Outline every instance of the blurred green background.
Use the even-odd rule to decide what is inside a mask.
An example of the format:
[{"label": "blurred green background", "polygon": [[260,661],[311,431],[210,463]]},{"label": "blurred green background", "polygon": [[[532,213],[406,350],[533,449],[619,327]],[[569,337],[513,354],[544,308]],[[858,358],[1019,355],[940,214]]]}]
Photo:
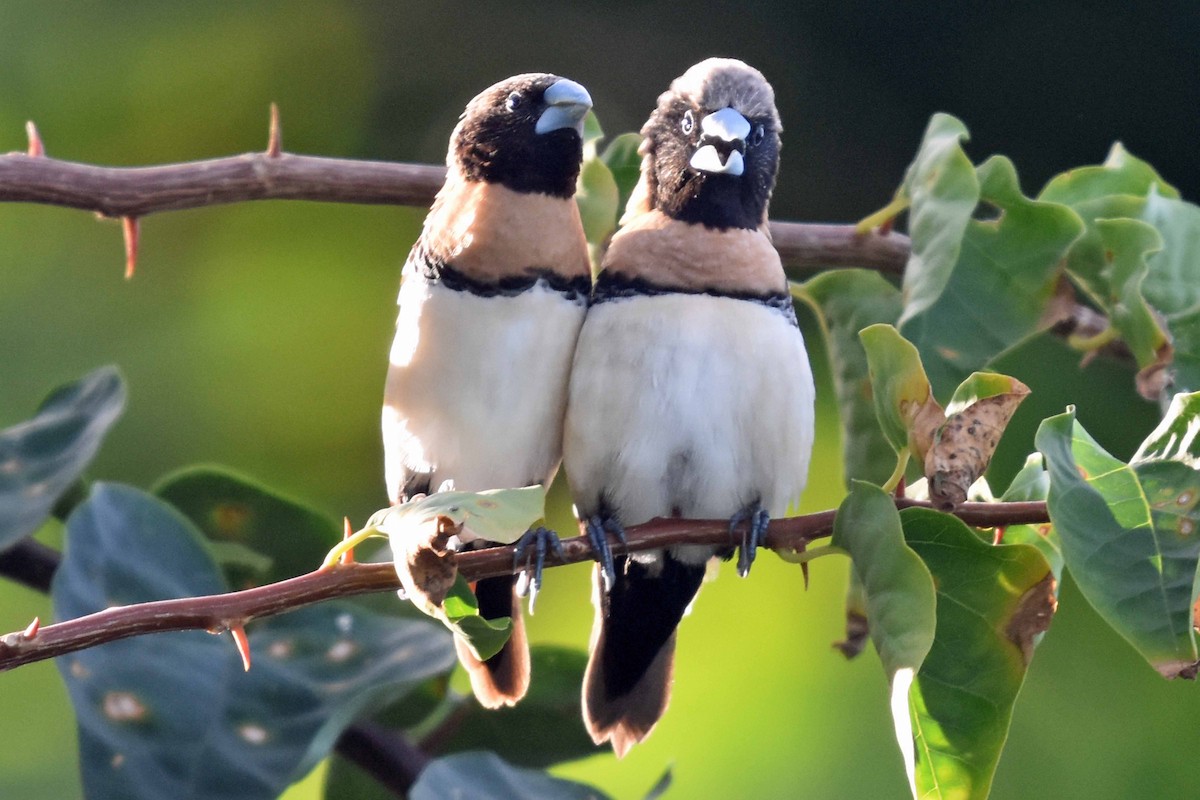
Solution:
[{"label": "blurred green background", "polygon": [[[1099,161],[1116,138],[1150,161],[1193,202],[1200,194],[1194,95],[1185,80],[1199,73],[1200,14],[1195,3],[1018,3],[996,6],[849,2],[832,5],[692,2],[527,3],[267,2],[184,4],[153,2],[0,2],[0,151],[24,150],[23,122],[36,120],[51,156],[121,166],[188,160],[263,148],[270,101],[281,107],[286,150],[323,155],[439,163],[450,128],[467,99],[494,80],[525,70],[549,70],[585,82],[609,133],[636,129],[670,79],[709,54],[738,56],[761,68],[776,87],[785,128],[783,166],[772,214],[777,219],[853,221],[889,200],[932,111],[954,112],[972,129],[974,158],[998,151],[1014,157],[1027,193],[1064,168]],[[70,209],[0,206],[0,426],[26,418],[49,389],[104,363],[118,363],[129,382],[130,404],[91,475],[146,486],[170,469],[200,461],[227,464],[332,514],[360,522],[383,503],[378,412],[400,266],[424,216],[422,210],[294,203],[249,204],[151,216],[143,222],[139,274],[125,283],[119,226]],[[907,790],[887,713],[885,678],[872,652],[848,664],[829,644],[840,637],[845,560],[818,561],[807,594],[795,569],[767,555],[744,582],[725,567],[682,627],[672,708],[651,739],[620,763],[605,752],[556,770],[622,797],[639,797],[670,764],[677,797],[905,797]],[[994,797],[1192,797],[1200,781],[1194,746],[1200,699],[1193,684],[1163,682],[1094,615],[1068,581],[1055,624],[1033,662],[996,780]],[[1102,361],[1077,371],[1077,358],[1050,341],[1010,355],[1008,367],[1036,389],[996,462],[1001,484],[1029,450],[1036,421],[1074,401],[1084,424],[1117,455],[1128,456],[1157,413],[1132,395],[1128,372]],[[0,674],[0,798],[78,797],[73,717],[52,664]],[[555,570],[530,629],[532,640],[585,647],[591,618],[586,567]],[[821,390],[818,446],[805,511],[835,506],[841,493],[838,433],[827,382]],[[5,584],[0,587],[0,628],[7,632],[51,611],[43,596]]]}]

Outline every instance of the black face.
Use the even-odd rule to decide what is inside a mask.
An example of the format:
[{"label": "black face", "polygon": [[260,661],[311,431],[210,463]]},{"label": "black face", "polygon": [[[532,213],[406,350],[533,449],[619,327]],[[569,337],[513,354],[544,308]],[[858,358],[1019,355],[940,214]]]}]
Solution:
[{"label": "black face", "polygon": [[[650,187],[654,205],[670,217],[719,229],[732,228],[756,229],[762,223],[766,207],[775,183],[779,159],[779,135],[770,117],[746,117],[751,130],[744,141],[726,142],[702,136],[702,122],[705,112],[678,98],[655,110],[645,131],[653,151],[655,168]],[[732,148],[742,152],[744,166],[741,175],[704,172],[691,166],[690,161],[698,149],[705,144],[714,144],[724,161]]]},{"label": "black face", "polygon": [[560,78],[552,75],[532,75],[508,80],[495,85],[471,101],[452,145],[452,150],[467,179],[501,184],[515,191],[525,193],[542,193],[565,198],[573,197],[582,156],[582,139],[573,128],[561,128],[541,134],[535,133],[535,126],[546,107],[544,92]]}]

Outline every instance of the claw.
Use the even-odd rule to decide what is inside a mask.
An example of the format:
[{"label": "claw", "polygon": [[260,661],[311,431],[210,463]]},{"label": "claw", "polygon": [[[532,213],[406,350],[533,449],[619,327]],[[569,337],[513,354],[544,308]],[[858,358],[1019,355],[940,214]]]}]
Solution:
[{"label": "claw", "polygon": [[[566,561],[565,554],[558,536],[555,532],[547,528],[539,526],[531,529],[521,536],[516,543],[513,564],[515,569],[524,563],[524,568],[517,582],[517,591],[519,596],[529,595],[529,613],[533,615],[537,596],[542,584],[543,569],[548,546],[562,562]],[[532,557],[529,552],[531,545],[533,549]],[[532,560],[532,577],[529,576]]]},{"label": "claw", "polygon": [[770,520],[769,513],[756,501],[755,503],[740,510],[730,520],[729,529],[731,536],[743,522],[747,523],[746,529],[739,552],[739,556],[737,569],[739,576],[746,577],[756,557],[757,550],[764,540]]},{"label": "claw", "polygon": [[622,543],[626,543],[624,530],[616,520],[611,518],[605,519],[598,514],[588,519],[586,526],[586,533],[596,558],[601,567],[605,593],[610,592],[615,581],[615,566],[611,549],[607,539],[607,532],[613,532]]}]

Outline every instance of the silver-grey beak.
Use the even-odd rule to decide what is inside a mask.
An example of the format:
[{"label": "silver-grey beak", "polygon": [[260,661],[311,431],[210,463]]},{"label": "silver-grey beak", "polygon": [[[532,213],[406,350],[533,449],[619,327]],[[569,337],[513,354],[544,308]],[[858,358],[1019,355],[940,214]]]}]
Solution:
[{"label": "silver-grey beak", "polygon": [[542,112],[535,126],[535,133],[542,134],[564,128],[574,128],[582,138],[584,117],[592,106],[592,101],[586,89],[578,83],[567,79],[560,79],[549,87],[544,94],[544,101],[548,107]]},{"label": "silver-grey beak", "polygon": [[[745,171],[743,153],[746,139],[750,134],[751,126],[744,116],[732,108],[726,107],[705,116],[701,121],[701,138],[702,146],[696,150],[689,162],[690,166],[698,170],[711,173],[739,176]],[[722,153],[726,154],[723,160]]]}]

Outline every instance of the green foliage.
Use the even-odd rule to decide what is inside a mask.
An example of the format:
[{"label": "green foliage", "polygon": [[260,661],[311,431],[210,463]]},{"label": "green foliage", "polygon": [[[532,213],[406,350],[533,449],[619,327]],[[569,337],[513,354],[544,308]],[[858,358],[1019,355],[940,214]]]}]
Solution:
[{"label": "green foliage", "polygon": [[[381,617],[344,603],[329,603],[252,624],[249,637],[254,669],[246,674],[229,639],[193,631],[127,639],[76,653],[58,662],[78,717],[83,779],[89,796],[147,798],[273,798],[325,756],[343,728],[370,707],[396,699],[432,675],[444,672],[453,664],[453,649],[437,628],[424,621]],[[67,619],[112,606],[222,592],[228,587],[197,532],[182,515],[151,496],[119,485],[99,484],[69,518],[66,558],[54,578],[53,596],[58,615]]]},{"label": "green foliage", "polygon": [[[1080,222],[1070,210],[1057,205],[1029,200],[1021,193],[1015,169],[1009,160],[999,156],[989,159],[975,170],[980,186],[979,201],[999,213],[998,219],[971,219],[965,227],[960,248],[937,297],[926,301],[922,309],[908,302],[899,326],[901,333],[919,348],[936,395],[942,397],[971,372],[989,367],[994,358],[1043,327],[1043,318],[1053,297],[1063,255],[1082,230]],[[915,249],[918,231],[912,230]]]},{"label": "green foliage", "polygon": [[1086,597],[1099,613],[1165,677],[1195,676],[1199,658],[1192,614],[1198,595],[1197,568],[1200,561],[1200,537],[1196,537],[1200,483],[1190,434],[1200,418],[1200,395],[1178,395],[1162,425],[1146,439],[1139,453],[1128,464],[1110,455],[1076,422],[1073,409],[1043,422],[1036,443],[1046,460],[1050,481],[1048,500],[1066,564]]},{"label": "green foliage", "polygon": [[1006,738],[1015,701],[1023,682],[1039,634],[1044,631],[1053,612],[1053,578],[1048,563],[1036,548],[1021,544],[990,546],[958,519],[922,508],[901,511],[905,540],[927,565],[937,589],[937,630],[931,650],[921,666],[909,695],[915,739],[915,796],[923,798],[986,798]]},{"label": "green foliage", "polygon": [[449,756],[435,761],[424,770],[409,794],[410,800],[455,800],[459,798],[484,797],[500,800],[603,800],[607,796],[592,787],[553,778],[541,772],[511,766],[494,753],[473,752]]},{"label": "green foliage", "polygon": [[871,637],[890,681],[902,668],[914,673],[924,660],[933,642],[936,608],[933,582],[928,568],[905,542],[899,514],[891,498],[876,487],[856,480],[838,511],[831,543],[850,554],[855,572],[865,590],[867,615],[871,623]]},{"label": "green foliage", "polygon": [[106,434],[122,412],[126,397],[124,383],[115,368],[105,367],[93,372],[76,382],[55,390],[45,399],[32,419],[0,431],[0,551],[35,531],[49,516],[56,502],[78,479],[95,456]]},{"label": "green foliage", "polygon": [[154,493],[180,511],[203,532],[230,586],[245,588],[272,583],[308,572],[320,564],[325,554],[340,536],[339,528],[331,520],[306,506],[277,494],[250,479],[225,469],[212,467],[193,467],[169,475],[153,488]]},{"label": "green foliage", "polygon": [[[883,224],[906,208],[913,249],[901,284],[864,269],[825,272],[791,289],[816,311],[831,356],[849,494],[839,511],[831,544],[852,556],[852,608],[865,616],[892,693],[891,709],[911,788],[917,797],[980,798],[987,796],[1035,645],[1043,640],[1065,568],[1100,614],[1164,675],[1192,677],[1200,661],[1193,627],[1200,561],[1195,509],[1200,487],[1193,450],[1200,395],[1178,395],[1162,424],[1128,462],[1109,454],[1068,412],[1044,421],[1032,456],[1003,495],[1004,502],[1048,498],[1053,524],[974,531],[955,518],[926,509],[897,510],[882,486],[895,488],[911,453],[923,460],[935,496],[939,466],[954,423],[1025,387],[994,368],[1040,342],[1076,292],[1111,323],[1099,335],[1069,339],[1078,352],[1127,351],[1142,394],[1200,386],[1200,209],[1184,200],[1149,165],[1115,145],[1105,164],[1064,172],[1033,199],[1022,192],[1013,162],[995,155],[976,166],[964,150],[968,130],[952,116],[935,115],[892,203],[862,225]],[[577,714],[584,655],[575,649],[535,647],[531,694],[516,708],[488,713],[448,689],[453,660],[449,637],[423,619],[370,612],[362,604],[332,603],[249,624],[254,667],[246,676],[226,638],[188,632],[130,639],[67,656],[60,665],[77,714],[85,789],[90,796],[272,797],[324,758],[347,723],[368,713],[417,742],[428,736],[442,755],[420,776],[411,797],[598,797],[598,791],[537,772],[595,752]],[[57,615],[66,618],[117,605],[263,585],[311,570],[339,537],[336,524],[319,512],[222,468],[186,468],[156,485],[155,495],[100,483],[69,519],[66,558],[53,587]],[[124,386],[113,370],[101,370],[52,395],[34,419],[0,433],[0,549],[36,529],[86,468],[124,404]],[[488,541],[512,542],[546,513],[542,487],[488,493],[445,492],[375,515],[362,533],[384,532],[401,545],[414,529],[447,520]],[[638,135],[625,133],[601,148],[602,130],[589,114],[577,199],[595,267],[639,176]],[[459,576],[435,614],[485,658],[503,646],[512,621],[482,621],[468,584]],[[328,796],[371,797],[352,768],[338,762],[328,774]],[[1080,406],[1099,401],[1077,374],[1061,377]],[[219,287],[230,314],[215,336],[242,319],[236,294]],[[1012,409],[987,422],[998,438]],[[989,450],[961,489],[986,467]]]},{"label": "green foliage", "polygon": [[854,478],[882,484],[891,472],[889,439],[885,437],[873,403],[867,356],[858,332],[876,323],[893,323],[898,319],[902,304],[900,292],[878,273],[864,270],[839,270],[820,274],[803,284],[791,284],[793,296],[806,302],[816,311],[824,329],[824,338],[829,351],[842,428],[844,473],[847,486]]}]

